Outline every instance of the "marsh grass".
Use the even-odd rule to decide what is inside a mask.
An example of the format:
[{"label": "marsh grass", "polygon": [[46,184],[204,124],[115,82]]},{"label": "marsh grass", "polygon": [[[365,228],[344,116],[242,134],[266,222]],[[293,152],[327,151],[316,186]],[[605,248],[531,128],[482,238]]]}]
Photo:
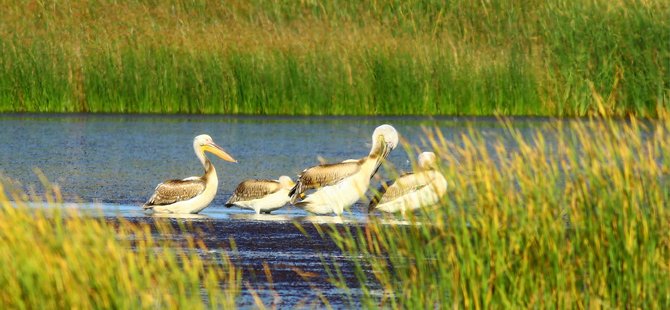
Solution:
[{"label": "marsh grass", "polygon": [[668,109],[670,91],[670,8],[667,1],[561,1],[381,1],[365,2],[317,1],[101,1],[0,1],[0,112],[222,113],[231,114],[346,115],[437,114],[462,115],[587,115],[597,110],[593,93],[603,94],[609,115],[654,116],[658,106]]},{"label": "marsh grass", "polygon": [[[0,303],[9,308],[143,308],[233,308],[240,288],[240,274],[225,255],[207,255],[207,248],[194,237],[185,237],[185,244],[176,245],[161,236],[175,231],[171,224],[160,222],[153,228],[146,224],[132,224],[122,219],[115,223],[108,222],[102,218],[92,218],[81,215],[76,211],[60,207],[60,192],[57,187],[48,186],[45,196],[29,196],[18,190],[6,179],[0,182],[0,274]],[[47,204],[50,208],[30,207],[29,201]]]},{"label": "marsh grass", "polygon": [[[666,114],[657,121],[647,121],[631,118],[623,122],[598,118],[557,123],[553,141],[539,132],[532,136],[523,136],[509,125],[514,147],[471,132],[449,142],[436,130],[427,134],[431,146],[440,156],[451,189],[441,205],[408,215],[409,225],[388,225],[374,219],[363,228],[329,229],[327,235],[352,257],[364,297],[361,302],[368,307],[421,308],[461,307],[468,308],[667,308],[670,304],[670,216],[667,209],[670,199],[670,169],[667,163],[670,153],[670,120]],[[346,280],[333,271],[330,276],[337,285],[346,286]],[[325,261],[335,271],[338,262]]]}]

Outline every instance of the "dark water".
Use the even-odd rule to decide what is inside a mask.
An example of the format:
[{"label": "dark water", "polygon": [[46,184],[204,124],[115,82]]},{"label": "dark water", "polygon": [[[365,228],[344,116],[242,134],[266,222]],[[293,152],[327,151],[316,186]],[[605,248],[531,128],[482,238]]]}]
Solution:
[{"label": "dark water", "polygon": [[[311,217],[296,208],[281,209],[273,215],[256,216],[249,211],[223,208],[224,203],[238,182],[246,178],[276,178],[281,175],[295,176],[303,169],[318,163],[317,157],[332,161],[363,157],[369,152],[371,135],[375,127],[384,123],[392,124],[405,139],[427,150],[422,140],[423,126],[440,128],[448,140],[458,141],[460,136],[469,132],[469,127],[494,141],[510,138],[505,127],[494,118],[444,118],[440,119],[404,117],[392,118],[279,117],[179,116],[78,116],[0,115],[0,173],[40,192],[41,187],[33,169],[38,167],[48,179],[60,185],[67,201],[82,209],[100,208],[110,220],[119,215],[137,222],[152,222],[155,218],[142,212],[139,206],[148,198],[157,184],[164,180],[202,174],[202,167],[193,153],[192,138],[205,132],[240,162],[235,164],[213,159],[219,175],[220,185],[218,194],[212,205],[197,216],[175,219],[192,223],[205,232],[207,243],[214,249],[233,238],[237,244],[236,263],[245,269],[245,280],[261,295],[267,304],[277,301],[281,307],[318,303],[318,294],[323,294],[335,306],[349,306],[343,293],[328,283],[320,257],[340,261],[356,295],[354,277],[347,264],[347,258],[329,241],[318,236],[311,223],[323,224],[333,222],[340,225],[358,225],[367,218],[361,205],[354,206],[345,219],[329,217]],[[531,135],[539,130],[551,135],[552,126],[549,120],[541,118],[515,119],[512,125],[524,135]],[[411,162],[400,147],[391,154],[389,160],[400,170],[409,170]],[[272,270],[274,291],[269,290],[261,268],[266,262]],[[254,304],[245,285],[240,302],[241,306]],[[295,220],[307,228],[308,236],[303,235],[294,225]],[[314,276],[307,280],[299,276],[297,271],[310,273]]]}]

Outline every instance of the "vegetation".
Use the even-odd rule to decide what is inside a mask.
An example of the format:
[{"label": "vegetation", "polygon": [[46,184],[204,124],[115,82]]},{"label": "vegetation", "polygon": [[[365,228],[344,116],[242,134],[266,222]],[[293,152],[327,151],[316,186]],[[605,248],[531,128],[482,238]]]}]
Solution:
[{"label": "vegetation", "polygon": [[596,110],[596,101],[603,100],[607,115],[654,116],[658,107],[667,109],[670,103],[670,6],[666,0],[500,1],[389,1],[225,1],[203,0],[139,1],[23,1],[1,0],[0,12],[0,112],[222,113],[233,114],[352,115],[411,114],[489,115],[494,113],[512,115],[587,115]]},{"label": "vegetation", "polygon": [[[369,307],[412,308],[460,307],[477,308],[562,308],[566,307],[663,308],[670,306],[670,214],[667,209],[670,199],[670,169],[667,163],[670,153],[670,115],[659,109],[659,120],[642,120],[632,117],[623,122],[604,118],[552,123],[551,137],[540,134],[525,137],[509,126],[514,146],[472,132],[449,142],[438,132],[428,132],[429,146],[439,154],[451,189],[441,205],[407,216],[408,225],[390,225],[383,219],[373,219],[364,226],[343,226],[321,231],[349,255],[362,288],[362,305]],[[145,225],[133,225],[120,218],[116,224],[70,212],[54,203],[61,200],[58,188],[49,187],[43,200],[53,208],[30,208],[28,201],[38,201],[15,190],[7,180],[0,183],[0,303],[10,308],[81,308],[234,307],[242,276],[226,257],[201,257],[206,248],[191,238],[185,250],[166,241],[156,241],[155,234],[170,228],[160,226],[157,233]],[[351,294],[337,261],[325,259],[333,281]],[[597,110],[605,110],[603,101],[598,103]],[[256,305],[264,306],[254,294]]]},{"label": "vegetation", "polygon": [[[573,122],[557,128],[556,141],[540,134],[527,138],[510,129],[519,150],[506,149],[505,144],[474,135],[462,136],[457,143],[446,142],[438,131],[430,135],[432,146],[441,156],[451,189],[441,206],[408,217],[409,226],[387,225],[375,220],[361,229],[330,229],[330,237],[355,259],[356,271],[364,293],[363,303],[370,307],[413,308],[563,308],[667,308],[670,304],[670,228],[670,176],[667,161],[670,155],[670,118],[663,114],[660,121],[642,123],[634,117],[624,123],[600,119]],[[336,267],[332,272],[332,279],[344,287],[346,282],[337,276]]]},{"label": "vegetation", "polygon": [[[120,223],[111,224],[100,218],[89,218],[59,207],[60,193],[57,188],[50,188],[45,197],[32,199],[49,203],[53,208],[30,208],[26,195],[14,189],[9,181],[3,180],[0,184],[0,261],[0,303],[6,308],[47,308],[86,308],[144,309],[161,308],[233,308],[240,286],[240,273],[230,263],[227,257],[203,257],[197,253],[206,248],[192,238],[187,238],[187,248],[172,246],[169,241],[157,241],[148,225],[133,225],[119,218]],[[158,233],[169,233],[170,226],[160,225]]]}]

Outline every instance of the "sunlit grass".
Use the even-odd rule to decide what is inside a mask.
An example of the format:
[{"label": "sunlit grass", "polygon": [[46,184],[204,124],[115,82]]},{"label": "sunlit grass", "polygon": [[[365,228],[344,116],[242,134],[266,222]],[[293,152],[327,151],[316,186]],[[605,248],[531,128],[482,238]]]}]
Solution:
[{"label": "sunlit grass", "polygon": [[107,1],[9,1],[0,1],[0,112],[222,113],[233,114],[349,115],[434,114],[463,115],[586,115],[596,110],[592,92],[602,94],[609,115],[654,116],[658,106],[669,107],[670,91],[670,8],[667,1],[564,1],[380,1],[365,2],[318,1]]},{"label": "sunlit grass", "polygon": [[[670,119],[665,114],[659,121],[644,121],[634,118],[621,122],[598,118],[555,124],[555,138],[541,135],[523,136],[509,126],[515,147],[472,133],[447,142],[438,132],[427,135],[432,147],[442,157],[443,169],[450,184],[449,193],[440,206],[425,210],[407,219],[413,224],[407,226],[389,225],[374,221],[360,229],[334,229],[329,235],[343,250],[352,255],[364,296],[363,303],[371,307],[414,308],[565,308],[667,308],[670,304],[670,203],[670,145],[667,141],[670,133]],[[346,282],[333,271],[332,279],[341,285]],[[326,261],[331,268],[338,263]]]},{"label": "sunlit grass", "polygon": [[[50,186],[43,197],[29,197],[17,190],[5,179],[0,184],[0,299],[0,303],[7,308],[77,308],[81,309],[100,308],[136,309],[161,308],[233,308],[240,288],[240,273],[225,255],[209,255],[205,245],[191,237],[186,237],[186,246],[172,244],[168,241],[156,240],[154,236],[172,232],[170,225],[158,225],[152,236],[152,228],[146,224],[132,224],[120,218],[115,225],[100,218],[92,218],[80,215],[75,211],[60,207],[60,190]],[[29,202],[39,202],[40,207],[31,207]]]}]

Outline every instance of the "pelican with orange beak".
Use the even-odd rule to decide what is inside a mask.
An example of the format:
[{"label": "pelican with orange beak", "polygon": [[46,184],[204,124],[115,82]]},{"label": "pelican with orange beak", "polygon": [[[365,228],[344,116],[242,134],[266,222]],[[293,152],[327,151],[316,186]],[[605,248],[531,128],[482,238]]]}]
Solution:
[{"label": "pelican with orange beak", "polygon": [[219,146],[213,142],[212,138],[208,135],[203,134],[195,137],[193,143],[194,150],[196,155],[202,164],[205,171],[204,175],[199,177],[194,176],[179,180],[168,180],[160,184],[155,188],[155,192],[143,206],[143,210],[152,209],[156,212],[164,213],[193,214],[200,212],[208,206],[214,198],[216,194],[218,186],[218,180],[216,170],[205,154],[205,150],[229,162],[237,162],[234,158],[227,153]]}]

